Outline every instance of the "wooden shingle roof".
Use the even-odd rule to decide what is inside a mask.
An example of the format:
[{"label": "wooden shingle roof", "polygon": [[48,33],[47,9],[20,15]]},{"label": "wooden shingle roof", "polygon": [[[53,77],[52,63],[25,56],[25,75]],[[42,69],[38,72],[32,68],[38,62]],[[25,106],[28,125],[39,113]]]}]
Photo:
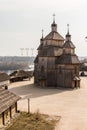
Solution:
[{"label": "wooden shingle roof", "polygon": [[8,90],[4,89],[1,87],[0,88],[0,114],[6,110],[10,107],[20,99],[21,98]]},{"label": "wooden shingle roof", "polygon": [[56,64],[79,64],[79,62],[78,58],[74,53],[73,55],[69,54],[62,54],[61,56],[57,57],[56,62]]},{"label": "wooden shingle roof", "polygon": [[37,55],[34,61],[34,63],[38,63],[38,57]]},{"label": "wooden shingle roof", "polygon": [[44,39],[45,40],[57,40],[64,41],[64,38],[57,32],[53,32],[53,31],[49,33]]},{"label": "wooden shingle roof", "polygon": [[14,76],[15,77],[19,77],[28,76],[27,72],[23,70],[16,70],[18,71],[14,71],[14,72],[10,74],[10,77]]},{"label": "wooden shingle roof", "polygon": [[37,49],[38,50],[44,49],[43,48],[43,44],[41,43]]},{"label": "wooden shingle roof", "polygon": [[70,41],[66,41],[63,46],[65,48],[75,48],[74,44]]},{"label": "wooden shingle roof", "polygon": [[0,82],[2,82],[10,79],[10,77],[7,73],[1,72],[0,75]]}]

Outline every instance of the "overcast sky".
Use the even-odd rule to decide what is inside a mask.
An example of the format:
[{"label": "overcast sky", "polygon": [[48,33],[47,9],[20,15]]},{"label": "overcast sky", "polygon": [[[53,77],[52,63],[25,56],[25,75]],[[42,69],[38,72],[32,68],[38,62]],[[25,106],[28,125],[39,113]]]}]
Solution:
[{"label": "overcast sky", "polygon": [[[58,32],[64,37],[65,37],[67,29],[67,24],[70,24],[70,33],[72,36],[72,41],[76,47],[76,54],[79,56],[87,56],[87,43],[85,40],[85,36],[87,36],[87,0],[0,0],[0,55],[5,56],[5,55],[10,56],[16,56],[21,54],[20,52],[20,48],[29,48],[29,55],[31,55],[31,48],[34,48],[34,52],[36,50],[40,43],[39,43],[41,36],[41,30],[44,29],[44,36],[45,36],[49,33],[51,29],[50,27],[53,20],[52,14],[53,16],[54,12],[56,16],[56,21],[58,28]],[[24,55],[26,55],[26,52],[24,52]]]}]

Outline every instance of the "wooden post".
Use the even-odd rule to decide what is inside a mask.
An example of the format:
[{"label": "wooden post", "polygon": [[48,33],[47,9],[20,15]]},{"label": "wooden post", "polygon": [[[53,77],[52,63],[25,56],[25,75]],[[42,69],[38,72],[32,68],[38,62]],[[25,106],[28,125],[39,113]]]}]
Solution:
[{"label": "wooden post", "polygon": [[17,114],[17,101],[15,104],[15,111]]},{"label": "wooden post", "polygon": [[12,114],[11,107],[10,108],[10,120],[12,118]]},{"label": "wooden post", "polygon": [[2,121],[3,125],[5,125],[5,121],[4,112],[2,114]]},{"label": "wooden post", "polygon": [[30,113],[30,99],[28,97],[28,113]]}]

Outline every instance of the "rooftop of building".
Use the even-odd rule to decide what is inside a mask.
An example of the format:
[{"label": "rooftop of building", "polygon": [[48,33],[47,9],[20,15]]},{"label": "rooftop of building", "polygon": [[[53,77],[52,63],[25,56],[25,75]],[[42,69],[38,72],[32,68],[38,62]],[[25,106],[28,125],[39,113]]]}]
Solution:
[{"label": "rooftop of building", "polygon": [[46,40],[55,40],[64,41],[64,39],[58,32],[52,31],[43,39]]},{"label": "rooftop of building", "polygon": [[0,72],[0,82],[3,82],[7,80],[10,80],[10,76],[6,73],[4,72]]},{"label": "rooftop of building", "polygon": [[6,110],[10,107],[20,99],[21,98],[8,90],[4,89],[5,88],[0,87],[0,114]]},{"label": "rooftop of building", "polygon": [[62,54],[61,56],[57,57],[56,62],[56,64],[79,64],[79,62],[78,57],[74,54],[70,55],[72,54]]}]

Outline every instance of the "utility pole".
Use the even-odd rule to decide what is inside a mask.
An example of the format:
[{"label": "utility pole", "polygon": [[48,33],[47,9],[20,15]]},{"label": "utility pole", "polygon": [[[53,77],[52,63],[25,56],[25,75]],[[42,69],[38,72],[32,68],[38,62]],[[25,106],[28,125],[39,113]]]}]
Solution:
[{"label": "utility pole", "polygon": [[28,57],[29,53],[29,48],[26,48],[26,54]]},{"label": "utility pole", "polygon": [[23,56],[24,50],[24,48],[20,48],[21,52],[21,56]]}]

